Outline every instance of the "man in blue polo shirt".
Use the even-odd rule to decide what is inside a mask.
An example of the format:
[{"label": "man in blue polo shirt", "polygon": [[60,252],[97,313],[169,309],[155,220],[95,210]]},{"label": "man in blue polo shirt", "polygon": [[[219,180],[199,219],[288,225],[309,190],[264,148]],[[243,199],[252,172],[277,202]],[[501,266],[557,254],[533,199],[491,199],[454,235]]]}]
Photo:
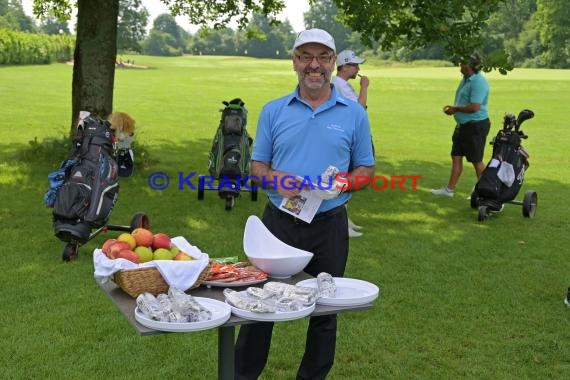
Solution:
[{"label": "man in blue polo shirt", "polygon": [[479,55],[475,53],[469,59],[461,63],[461,71],[463,77],[456,91],[454,105],[447,105],[442,109],[445,114],[455,116],[456,126],[452,138],[452,147],[451,151],[452,165],[451,173],[447,186],[432,190],[433,195],[453,197],[455,189],[463,169],[463,156],[473,165],[478,179],[485,168],[483,161],[486,138],[490,129],[490,122],[488,112],[489,85],[484,76],[480,73],[481,61]]},{"label": "man in blue polo shirt", "polygon": [[[352,190],[356,190],[353,182],[355,176],[373,176],[374,168],[369,121],[365,109],[357,103],[340,96],[330,82],[335,62],[335,45],[333,37],[322,29],[309,29],[298,34],[293,47],[293,66],[298,78],[298,85],[293,93],[265,104],[260,115],[252,155],[251,174],[260,179],[260,184],[271,187],[267,192],[269,200],[262,217],[263,222],[272,233],[283,242],[315,254],[304,271],[316,277],[320,272],[327,272],[336,277],[343,277],[348,255],[348,225],[345,205],[351,197],[351,192],[334,191],[335,186],[324,199],[311,223],[306,223],[278,209],[283,198],[292,198],[299,194],[302,182],[296,181],[297,177],[310,178],[314,183],[318,183],[318,177],[331,165],[346,173],[352,167],[348,181]],[[336,339],[336,315],[310,317],[303,359],[297,371],[296,379],[324,379],[330,370],[334,361]],[[258,379],[267,361],[272,335],[273,323],[262,322],[241,326],[236,344],[235,369],[236,379]]]}]

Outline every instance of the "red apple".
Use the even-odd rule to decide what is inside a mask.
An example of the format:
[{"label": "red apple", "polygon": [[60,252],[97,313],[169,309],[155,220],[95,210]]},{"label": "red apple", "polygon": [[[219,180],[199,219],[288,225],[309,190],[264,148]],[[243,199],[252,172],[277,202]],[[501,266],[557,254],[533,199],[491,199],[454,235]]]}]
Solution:
[{"label": "red apple", "polygon": [[155,250],[160,248],[169,249],[170,249],[171,245],[171,241],[170,237],[163,233],[158,233],[153,236],[152,249]]},{"label": "red apple", "polygon": [[109,239],[105,241],[101,249],[104,254],[108,256],[109,252],[109,250],[110,246],[116,242],[118,240],[114,239]]},{"label": "red apple", "polygon": [[138,264],[140,263],[140,259],[138,255],[130,249],[125,249],[127,250],[121,250],[118,254],[116,258],[122,258]]},{"label": "red apple", "polygon": [[117,258],[120,251],[125,250],[130,250],[131,248],[129,244],[127,242],[117,241],[110,246],[108,256],[109,258],[113,259]]},{"label": "red apple", "polygon": [[143,228],[137,228],[132,231],[131,235],[135,238],[136,242],[136,245],[139,246],[149,247],[152,245],[153,241],[153,235],[151,231],[147,229]]}]

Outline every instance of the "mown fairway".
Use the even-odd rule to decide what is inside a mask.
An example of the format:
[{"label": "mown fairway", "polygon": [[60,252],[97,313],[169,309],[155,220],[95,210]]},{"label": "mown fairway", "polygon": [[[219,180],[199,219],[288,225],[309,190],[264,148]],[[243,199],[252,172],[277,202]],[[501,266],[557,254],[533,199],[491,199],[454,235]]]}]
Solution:
[{"label": "mown fairway", "polygon": [[[442,106],[451,103],[460,76],[458,68],[389,67],[369,62],[361,66],[361,74],[370,76],[369,110],[377,156],[378,175],[422,175],[416,191],[365,191],[355,194],[349,208],[352,219],[365,227],[363,237],[352,240],[347,276],[376,282],[382,290],[373,310],[340,315],[337,360],[329,379],[561,379],[570,377],[570,313],[562,301],[570,281],[568,224],[570,185],[568,105],[570,101],[570,71],[540,70],[516,70],[507,76],[490,73],[492,137],[501,126],[503,114],[529,108],[537,115],[522,127],[529,137],[524,145],[530,153],[530,165],[519,199],[529,188],[538,191],[539,208],[535,219],[523,219],[520,206],[507,205],[503,214],[480,224],[467,199],[474,182],[473,168],[466,166],[454,199],[432,197],[428,189],[444,185],[449,175],[449,151],[453,120],[442,113]],[[1,286],[2,292],[0,372],[2,379],[74,378],[153,379],[161,378],[216,379],[217,364],[217,333],[212,331],[140,338],[94,282],[91,252],[115,232],[98,237],[81,248],[80,260],[69,264],[61,263],[62,242],[53,237],[50,209],[43,207],[43,195],[48,186],[47,174],[57,168],[66,153],[47,144],[44,139],[66,136],[70,123],[72,66],[56,64],[48,66],[0,67],[0,160]],[[129,112],[137,121],[136,139],[147,165],[137,167],[134,177],[121,180],[121,192],[110,222],[127,225],[135,211],[147,212],[153,231],[183,236],[213,257],[238,255],[243,259],[242,234],[247,215],[260,215],[266,200],[262,193],[257,203],[242,196],[231,212],[224,211],[224,204],[213,191],[200,203],[194,190],[177,188],[178,173],[207,172],[207,157],[218,122],[222,101],[241,96],[249,110],[248,130],[254,135],[260,107],[267,101],[290,92],[297,82],[290,62],[228,57],[194,57],[168,58],[136,57],[136,63],[150,68],[116,70],[114,110]],[[292,379],[303,351],[306,320],[277,324],[270,358],[263,380]],[[168,174],[172,184],[164,191],[152,191],[146,182],[149,175],[159,170]]]}]

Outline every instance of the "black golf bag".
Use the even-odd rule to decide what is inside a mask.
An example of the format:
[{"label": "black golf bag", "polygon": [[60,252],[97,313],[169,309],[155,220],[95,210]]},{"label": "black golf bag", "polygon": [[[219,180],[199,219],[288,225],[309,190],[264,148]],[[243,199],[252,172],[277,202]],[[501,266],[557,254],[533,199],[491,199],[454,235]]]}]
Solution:
[{"label": "black golf bag", "polygon": [[503,127],[497,134],[491,142],[493,149],[492,158],[481,175],[471,194],[471,204],[472,208],[484,207],[486,211],[500,211],[504,203],[513,201],[519,193],[523,183],[525,173],[529,166],[528,153],[521,144],[521,140],[528,137],[520,128],[521,124],[526,120],[535,116],[531,110],[522,110],[516,118],[513,114],[506,114],[503,121]]},{"label": "black golf bag", "polygon": [[235,98],[229,102],[224,101],[225,108],[221,110],[222,114],[219,126],[217,130],[209,156],[209,163],[208,168],[211,176],[215,179],[220,180],[222,186],[219,190],[219,195],[225,199],[224,189],[223,188],[225,184],[232,184],[234,188],[227,188],[227,191],[236,191],[235,184],[241,181],[249,175],[249,170],[252,139],[249,135],[246,129],[247,121],[247,110],[243,101],[239,98]]},{"label": "black golf bag", "polygon": [[86,116],[82,113],[73,140],[73,147],[68,159],[64,161],[60,168],[48,176],[50,183],[50,188],[45,195],[46,206],[53,207],[53,218],[55,234],[60,240],[67,242],[73,241],[82,244],[89,240],[91,228],[101,228],[108,220],[111,212],[117,200],[119,188],[118,177],[118,167],[115,155],[114,144],[114,136],[108,121]]}]

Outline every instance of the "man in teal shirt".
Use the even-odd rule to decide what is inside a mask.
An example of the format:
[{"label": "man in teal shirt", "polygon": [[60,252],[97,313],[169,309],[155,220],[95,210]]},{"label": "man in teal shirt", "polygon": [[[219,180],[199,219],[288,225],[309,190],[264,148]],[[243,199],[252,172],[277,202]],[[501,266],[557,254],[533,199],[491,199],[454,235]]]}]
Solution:
[{"label": "man in teal shirt", "polygon": [[461,63],[461,71],[463,78],[456,91],[454,105],[447,105],[442,109],[445,114],[455,116],[456,126],[452,138],[452,147],[451,151],[452,165],[451,173],[447,186],[432,190],[433,195],[453,197],[455,189],[463,169],[463,156],[473,165],[478,179],[485,168],[483,160],[486,138],[490,129],[490,122],[488,112],[489,85],[486,79],[480,74],[481,60],[478,54],[474,54],[465,62]]}]

